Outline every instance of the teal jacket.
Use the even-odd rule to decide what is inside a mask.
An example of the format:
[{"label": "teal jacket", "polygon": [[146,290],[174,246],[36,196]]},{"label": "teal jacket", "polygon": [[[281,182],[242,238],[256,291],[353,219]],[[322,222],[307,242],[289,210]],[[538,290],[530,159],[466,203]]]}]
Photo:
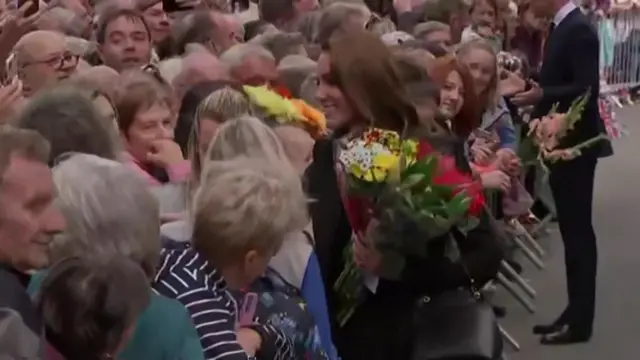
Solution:
[{"label": "teal jacket", "polygon": [[[149,305],[139,317],[134,334],[118,357],[119,360],[204,360],[204,355],[199,338],[190,316],[182,304],[176,300],[167,298],[153,293]],[[36,294],[47,271],[41,271],[33,276],[27,290],[32,296]]]}]

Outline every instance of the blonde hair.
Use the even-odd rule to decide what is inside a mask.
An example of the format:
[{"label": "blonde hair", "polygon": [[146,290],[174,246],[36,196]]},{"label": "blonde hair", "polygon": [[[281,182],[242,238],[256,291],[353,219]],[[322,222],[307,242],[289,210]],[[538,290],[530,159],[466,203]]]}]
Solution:
[{"label": "blonde hair", "polygon": [[374,21],[370,24],[369,30],[373,33],[380,36],[390,33],[396,32],[397,28],[395,24],[389,18],[385,17],[381,17],[375,14],[373,16]]},{"label": "blonde hair", "polygon": [[[289,161],[285,151],[278,137],[271,128],[255,117],[249,116],[243,116],[229,121],[222,125],[211,143],[207,152],[207,158],[209,162],[216,161],[230,160],[239,157],[243,157],[257,159],[261,159],[266,162],[283,162],[293,169],[293,167]],[[202,167],[206,170],[207,164]]]},{"label": "blonde hair", "polygon": [[498,75],[497,56],[492,44],[485,40],[480,39],[474,40],[462,44],[457,51],[457,55],[461,58],[465,57],[473,50],[481,50],[493,55],[495,66],[493,70],[493,76],[484,93],[479,95],[479,103],[483,111],[493,110],[498,106],[500,99],[500,95],[498,92]]},{"label": "blonde hair", "polygon": [[196,250],[220,266],[229,266],[241,261],[248,251],[253,250],[270,257],[278,251],[286,235],[292,232],[302,230],[308,222],[307,203],[302,187],[300,179],[287,162],[271,159],[267,161],[263,158],[236,157],[230,160],[210,162],[202,176],[203,184],[195,195],[194,212],[195,216],[193,238],[193,245]]},{"label": "blonde hair", "polygon": [[[211,119],[217,122],[224,123],[229,119],[251,114],[252,110],[250,102],[240,89],[228,85],[214,91],[205,98],[196,109],[194,121],[189,141],[188,152],[191,159],[192,173],[196,178],[200,175],[202,168],[202,160],[200,154],[199,134],[200,122],[204,119]],[[195,184],[190,185],[191,189]]]}]

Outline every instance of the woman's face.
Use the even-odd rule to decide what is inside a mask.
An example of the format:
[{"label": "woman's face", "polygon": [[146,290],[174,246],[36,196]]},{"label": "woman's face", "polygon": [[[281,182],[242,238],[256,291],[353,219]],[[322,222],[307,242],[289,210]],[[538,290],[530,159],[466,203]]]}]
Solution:
[{"label": "woman's face", "polygon": [[279,138],[291,162],[301,175],[303,174],[312,161],[313,157],[313,151],[314,141],[307,131],[296,126],[286,125],[275,127],[274,131]]},{"label": "woman's face", "polygon": [[484,0],[476,0],[471,14],[472,23],[475,25],[487,25],[495,29],[497,24],[497,15],[495,9],[490,5],[488,1]]},{"label": "woman's face", "polygon": [[425,43],[432,44],[439,46],[446,50],[450,49],[452,42],[452,36],[450,30],[437,30],[429,32],[427,35],[425,35],[423,39]]},{"label": "woman's face", "polygon": [[105,96],[99,95],[93,99],[93,103],[97,111],[103,119],[107,122],[108,126],[112,126],[118,128],[117,120],[116,111],[112,105],[112,104]]},{"label": "woman's face", "polygon": [[345,95],[339,87],[333,83],[330,75],[331,65],[329,54],[324,51],[320,56],[317,63],[318,69],[318,87],[316,92],[316,96],[325,113],[329,128],[333,130],[349,122],[353,116],[353,110],[349,104]]},{"label": "woman's face", "polygon": [[522,22],[524,26],[528,29],[533,30],[542,30],[542,22],[540,18],[536,16],[532,10],[528,9],[523,13],[522,18]]},{"label": "woman's face", "polygon": [[199,126],[198,141],[199,146],[200,158],[202,159],[206,158],[206,156],[209,145],[213,139],[218,129],[221,124],[217,119],[208,118],[204,118],[200,120]]},{"label": "woman's face", "polygon": [[147,162],[147,156],[154,148],[154,143],[160,140],[172,140],[174,136],[175,122],[175,118],[170,108],[166,103],[156,102],[152,106],[142,109],[136,114],[133,122],[125,135],[124,140],[127,146],[127,149],[134,158],[141,162]]},{"label": "woman's face", "polygon": [[491,53],[483,49],[476,48],[474,49],[470,49],[461,59],[463,64],[467,66],[474,81],[474,87],[476,94],[480,95],[488,91],[489,86],[496,75],[496,57]]},{"label": "woman's face", "polygon": [[460,75],[457,71],[450,72],[441,89],[441,100],[440,109],[441,113],[449,119],[454,118],[460,111],[464,103],[464,91],[465,91],[462,79]]}]

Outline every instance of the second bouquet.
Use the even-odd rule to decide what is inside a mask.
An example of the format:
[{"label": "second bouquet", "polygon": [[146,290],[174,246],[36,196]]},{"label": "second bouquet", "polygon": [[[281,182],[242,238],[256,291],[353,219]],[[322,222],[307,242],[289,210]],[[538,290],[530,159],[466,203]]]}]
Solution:
[{"label": "second bouquet", "polygon": [[[374,128],[370,128],[357,137],[349,141],[340,151],[338,158],[344,205],[355,237],[352,241],[366,241],[382,254],[382,270],[386,278],[401,279],[405,261],[409,257],[428,258],[429,243],[446,235],[454,228],[463,233],[473,229],[478,223],[479,214],[484,208],[482,185],[468,174],[458,171],[454,158],[434,151],[429,142],[403,138],[396,132]],[[365,296],[365,275],[353,260],[352,243],[345,248],[345,267],[334,286],[341,300],[338,318],[341,325],[345,324]]]}]

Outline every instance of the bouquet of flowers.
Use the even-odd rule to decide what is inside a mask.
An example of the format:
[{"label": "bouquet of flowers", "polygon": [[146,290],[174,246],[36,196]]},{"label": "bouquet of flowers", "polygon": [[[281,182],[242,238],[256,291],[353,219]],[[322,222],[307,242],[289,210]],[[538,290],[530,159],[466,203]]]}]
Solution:
[{"label": "bouquet of flowers", "polygon": [[[375,235],[367,239],[383,256],[383,274],[399,278],[407,256],[428,257],[428,244],[435,239],[440,239],[455,227],[464,233],[478,225],[478,215],[484,207],[484,198],[482,194],[482,185],[456,169],[455,160],[451,157],[436,153],[428,143],[412,140],[404,140],[395,132],[372,128],[348,142],[337,158],[344,174],[342,184],[344,203],[351,226],[356,237],[369,233],[370,225],[375,224]],[[346,266],[334,286],[342,301],[338,316],[340,324],[344,325],[364,296],[364,275],[353,260],[352,243],[345,248]],[[364,239],[351,239],[359,242]]]},{"label": "bouquet of flowers", "polygon": [[602,140],[608,139],[607,134],[602,134],[570,148],[559,148],[561,140],[570,133],[581,118],[586,104],[590,96],[589,91],[573,101],[566,113],[558,113],[557,110],[558,103],[553,106],[548,115],[544,116],[540,119],[533,120],[530,124],[530,129],[528,135],[521,143],[519,151],[519,155],[524,165],[532,165],[538,163],[548,174],[548,168],[545,163],[552,163],[562,160],[569,160],[581,155],[581,151],[593,145]]}]

